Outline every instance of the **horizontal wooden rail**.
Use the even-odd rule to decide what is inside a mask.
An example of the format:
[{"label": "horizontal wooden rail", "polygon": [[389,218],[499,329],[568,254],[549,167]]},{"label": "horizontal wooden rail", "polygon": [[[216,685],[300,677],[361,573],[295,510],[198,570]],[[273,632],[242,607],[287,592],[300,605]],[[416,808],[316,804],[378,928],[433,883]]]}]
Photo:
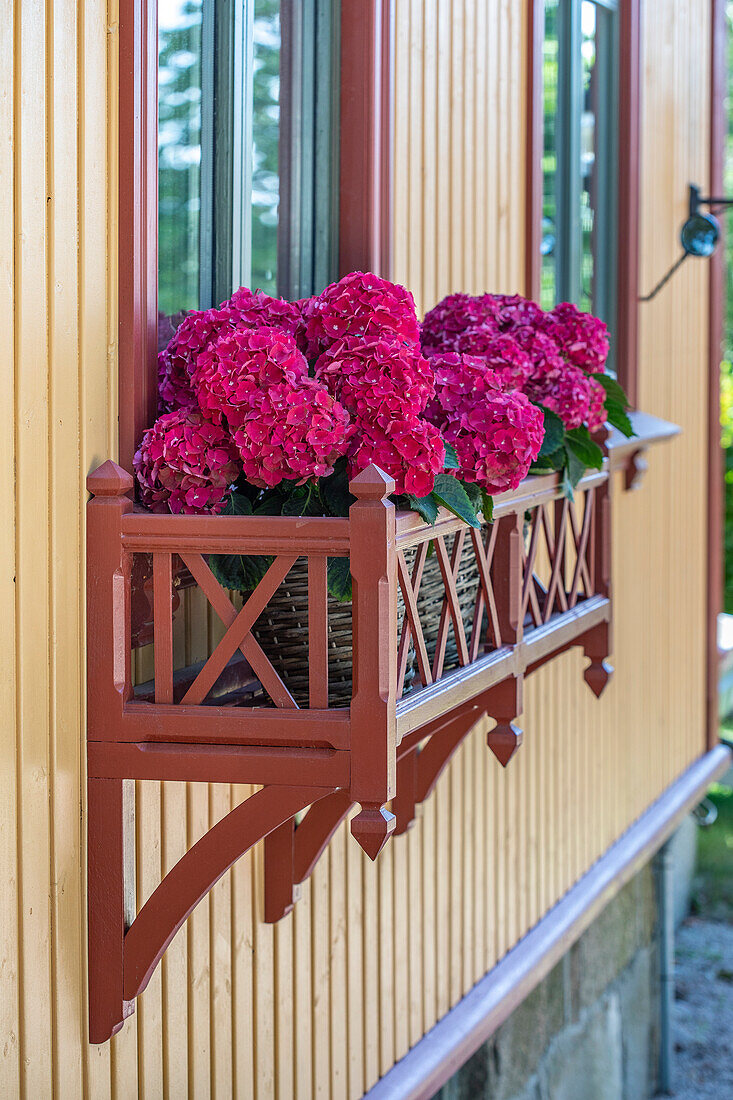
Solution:
[{"label": "horizontal wooden rail", "polygon": [[[521,743],[522,684],[526,672],[571,645],[582,645],[591,662],[585,678],[598,695],[610,675],[610,501],[607,465],[581,479],[574,504],[563,499],[557,474],[529,479],[514,492],[497,497],[495,523],[474,530],[443,509],[432,527],[413,513],[397,513],[389,498],[395,484],[374,466],[362,472],[349,486],[355,499],[348,518],[171,516],[132,510],[130,477],[110,462],[89,478],[88,618],[90,643],[88,689],[90,1035],[102,1042],[119,1027],[173,935],[199,898],[244,849],[265,836],[266,919],[275,921],[293,906],[299,882],[309,875],[338,823],[358,805],[350,830],[372,859],[396,828],[404,832],[469,730],[487,713],[495,720],[487,744],[505,767]],[[164,879],[127,930],[123,903],[129,826],[123,806],[122,783],[139,779],[252,784],[264,788],[193,847]],[[180,560],[224,629],[205,661],[184,675],[177,671],[174,648],[175,567]],[[353,585],[350,638],[352,683],[350,705],[335,705],[329,691],[332,605],[327,592],[328,558],[348,555]],[[302,623],[306,690],[288,684],[288,669],[255,633],[262,616],[272,619],[277,640],[277,615],[289,615],[297,585],[306,595]],[[133,644],[132,579],[135,568],[146,586],[151,608],[144,635],[154,641],[154,678],[141,697],[133,692],[130,656]],[[262,578],[240,605],[216,578],[207,557],[227,553],[268,557]],[[292,807],[309,810],[298,825]]]}]

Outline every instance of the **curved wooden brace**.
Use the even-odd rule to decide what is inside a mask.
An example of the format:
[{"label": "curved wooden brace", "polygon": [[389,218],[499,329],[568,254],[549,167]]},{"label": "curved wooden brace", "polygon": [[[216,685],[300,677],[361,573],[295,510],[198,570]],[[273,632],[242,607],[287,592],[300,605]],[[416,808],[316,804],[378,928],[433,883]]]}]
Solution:
[{"label": "curved wooden brace", "polygon": [[265,857],[264,864],[265,886],[264,918],[266,923],[275,923],[290,912],[300,896],[300,884],[307,879],[336,831],[355,804],[346,790],[338,789],[312,805],[304,819],[297,825],[292,818],[271,832],[265,840]]},{"label": "curved wooden brace", "polygon": [[337,790],[311,807],[303,821],[296,826],[295,835],[294,868],[294,883],[301,884],[311,875],[317,862],[333,836],[352,808],[356,804],[345,790]]},{"label": "curved wooden brace", "polygon": [[139,912],[125,936],[124,947],[124,998],[130,1001],[145,989],[161,957],[177,932],[198,903],[229,868],[258,841],[316,800],[331,793],[334,788],[291,787],[269,786],[263,788],[234,809],[203,836],[179,861],[165,877]]}]

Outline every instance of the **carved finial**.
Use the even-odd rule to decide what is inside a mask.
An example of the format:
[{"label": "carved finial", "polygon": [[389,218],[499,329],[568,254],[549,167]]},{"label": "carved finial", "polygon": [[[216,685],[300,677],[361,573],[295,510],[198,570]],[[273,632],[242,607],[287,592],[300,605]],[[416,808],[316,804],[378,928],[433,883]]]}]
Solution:
[{"label": "carved finial", "polygon": [[487,734],[487,744],[502,766],[506,767],[512,757],[523,741],[523,731],[512,722],[500,722]]},{"label": "carved finial", "polygon": [[606,659],[597,659],[591,658],[591,662],[585,670],[583,675],[586,682],[597,698],[601,696],[614,672],[613,666]]},{"label": "carved finial", "polygon": [[359,500],[380,500],[386,498],[395,491],[395,484],[394,479],[390,477],[376,465],[372,463],[363,470],[350,481],[349,488],[352,494]]},{"label": "carved finial", "polygon": [[395,814],[376,804],[363,803],[361,812],[351,821],[351,833],[372,861],[376,860],[379,853],[396,826]]},{"label": "carved finial", "polygon": [[133,488],[134,482],[131,475],[121,467],[111,460],[108,460],[88,475],[86,483],[88,491],[95,496],[114,497],[127,495]]}]

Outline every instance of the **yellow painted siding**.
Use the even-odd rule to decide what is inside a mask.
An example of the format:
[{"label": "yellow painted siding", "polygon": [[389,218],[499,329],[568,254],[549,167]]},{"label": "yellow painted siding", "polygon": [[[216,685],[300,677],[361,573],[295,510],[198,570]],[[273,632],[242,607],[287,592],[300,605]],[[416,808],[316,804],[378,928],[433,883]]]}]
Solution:
[{"label": "yellow painted siding", "polygon": [[[642,491],[616,498],[615,553],[616,677],[602,702],[596,702],[581,681],[582,657],[571,652],[527,682],[524,746],[505,773],[487,752],[482,729],[469,737],[411,831],[390,844],[373,867],[342,828],[292,914],[273,929],[262,922],[261,852],[226,875],[177,937],[132,1018],[110,1045],[92,1049],[85,1043],[84,722],[83,484],[87,471],[116,450],[116,0],[0,0],[0,339],[3,367],[0,407],[0,470],[6,493],[6,521],[0,527],[0,762],[0,1096],[125,1096],[358,1097],[485,973],[703,747],[703,699],[706,328],[707,266],[690,260],[653,304],[641,307],[641,406],[683,425],[685,435],[652,458]],[[423,309],[452,290],[522,290],[526,12],[517,0],[395,0],[394,276],[413,288]],[[675,254],[688,180],[707,180],[709,5],[702,0],[659,0],[648,7],[644,32],[642,290],[655,283]],[[178,785],[138,784],[137,899],[140,903],[181,853],[248,790]],[[191,613],[176,622],[192,661],[216,630],[190,595]]]}]

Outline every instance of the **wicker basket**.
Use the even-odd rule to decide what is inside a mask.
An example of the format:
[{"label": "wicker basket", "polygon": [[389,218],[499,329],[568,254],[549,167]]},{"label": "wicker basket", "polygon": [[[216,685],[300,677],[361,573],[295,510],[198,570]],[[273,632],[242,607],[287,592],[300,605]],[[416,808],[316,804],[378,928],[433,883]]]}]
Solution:
[{"label": "wicker basket", "polygon": [[[253,627],[253,635],[283,680],[299,706],[309,706],[308,661],[308,572],[306,560],[299,559],[288,574]],[[328,597],[328,646],[329,706],[349,706],[352,696],[353,657],[352,650],[352,604],[339,602]],[[409,653],[405,685],[406,691],[414,676],[414,650]],[[398,625],[402,622],[404,606],[401,596],[398,600]]]},{"label": "wicker basket", "polygon": [[[278,672],[299,706],[309,706],[308,669],[308,564],[301,558],[292,568],[253,627],[253,635]],[[328,639],[329,706],[348,706],[352,696],[352,605],[328,598]],[[434,656],[445,589],[437,557],[433,553],[425,563],[417,604],[420,621],[431,665]],[[474,556],[464,551],[456,585],[466,635],[469,640],[480,576]],[[443,670],[447,671],[460,666],[452,622],[449,627]],[[418,684],[414,651],[412,647],[409,652],[403,695]],[[398,637],[404,616],[404,602],[398,593]],[[413,550],[406,553],[408,571],[412,570]]]},{"label": "wicker basket", "polygon": [[[429,657],[432,665],[435,652],[442,608],[445,595],[445,587],[437,555],[433,553],[425,562],[417,603],[418,612]],[[475,556],[465,548],[456,580],[456,589],[467,642],[470,643],[476,598],[479,588],[480,578]],[[443,667],[443,673],[459,667],[458,649],[452,622],[450,618]]]}]

